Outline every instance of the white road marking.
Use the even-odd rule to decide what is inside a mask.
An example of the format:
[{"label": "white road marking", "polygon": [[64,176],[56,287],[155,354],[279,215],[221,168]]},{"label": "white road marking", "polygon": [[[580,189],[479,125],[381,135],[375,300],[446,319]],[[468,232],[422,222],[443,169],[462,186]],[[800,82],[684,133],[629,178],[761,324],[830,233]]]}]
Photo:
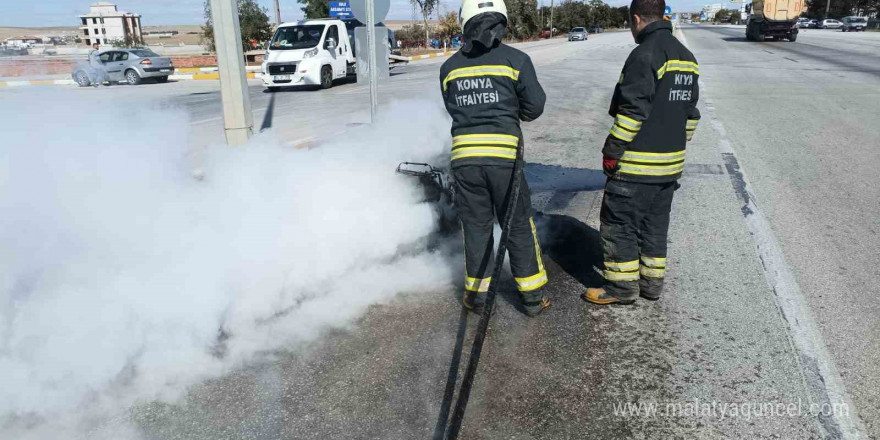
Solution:
[{"label": "white road marking", "polygon": [[[867,439],[858,414],[820,332],[807,300],[801,290],[768,221],[758,205],[745,171],[741,167],[723,124],[717,117],[711,100],[704,98],[708,115],[703,115],[703,119],[709,119],[719,137],[718,148],[723,158],[738,198],[743,202],[742,210],[744,219],[750,232],[768,284],[774,293],[778,309],[788,325],[793,342],[800,353],[800,364],[811,393],[816,397],[819,405],[829,405],[831,415],[818,415],[819,422],[830,439]],[[686,38],[679,28],[678,36],[686,46]],[[701,76],[701,81],[705,87],[705,79]]]}]

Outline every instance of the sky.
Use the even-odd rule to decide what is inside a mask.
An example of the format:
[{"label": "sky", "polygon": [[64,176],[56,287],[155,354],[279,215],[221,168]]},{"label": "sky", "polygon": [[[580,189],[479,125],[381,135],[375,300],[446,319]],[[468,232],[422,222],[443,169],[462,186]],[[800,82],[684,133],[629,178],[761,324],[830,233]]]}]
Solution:
[{"label": "sky", "polygon": [[[0,15],[0,26],[30,27],[51,26],[77,26],[79,22],[77,16],[88,12],[88,5],[97,0],[41,0],[37,2],[31,1],[10,1],[2,7]],[[142,25],[168,25],[201,24],[203,20],[203,0],[115,0],[120,11],[138,13],[142,15]],[[413,15],[409,0],[391,0],[391,8],[387,19],[411,19]],[[301,6],[294,0],[280,0],[283,21],[291,21],[302,17]],[[703,4],[714,3],[718,0],[685,0],[676,2],[669,2],[673,9],[684,8],[689,11],[701,9]],[[457,10],[461,0],[441,0],[441,11]],[[269,10],[270,19],[274,20],[274,4],[272,0],[257,0]],[[612,6],[628,5],[630,0],[605,0]],[[543,0],[544,5],[549,5],[550,0]]]}]

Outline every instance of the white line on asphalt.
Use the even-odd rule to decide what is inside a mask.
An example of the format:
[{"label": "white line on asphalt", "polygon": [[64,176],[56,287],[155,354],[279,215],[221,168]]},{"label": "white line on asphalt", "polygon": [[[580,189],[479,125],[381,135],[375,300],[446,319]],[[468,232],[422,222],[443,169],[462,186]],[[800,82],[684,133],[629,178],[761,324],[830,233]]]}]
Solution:
[{"label": "white line on asphalt", "polygon": [[[788,325],[793,341],[800,353],[800,364],[811,392],[817,397],[820,405],[829,405],[831,415],[818,414],[819,424],[826,430],[828,438],[853,440],[866,438],[857,410],[847,392],[843,382],[816,323],[808,302],[801,290],[768,221],[758,205],[745,171],[741,167],[723,124],[718,118],[710,100],[704,98],[709,120],[719,136],[718,148],[723,158],[738,198],[743,202],[742,211],[747,227],[750,232],[768,284],[775,294],[777,306]],[[679,28],[679,37],[686,46],[686,38]],[[705,87],[705,79],[701,76],[701,81]]]}]

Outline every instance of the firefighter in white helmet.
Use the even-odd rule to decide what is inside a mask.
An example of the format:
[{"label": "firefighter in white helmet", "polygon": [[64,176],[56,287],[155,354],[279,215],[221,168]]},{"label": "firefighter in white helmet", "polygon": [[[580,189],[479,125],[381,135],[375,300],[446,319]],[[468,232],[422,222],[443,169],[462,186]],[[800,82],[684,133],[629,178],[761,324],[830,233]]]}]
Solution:
[{"label": "firefighter in white helmet", "polygon": [[[519,120],[530,121],[542,115],[546,96],[537,79],[533,64],[527,55],[502,43],[507,24],[507,11],[503,0],[463,0],[460,11],[464,47],[444,63],[440,72],[441,88],[446,107],[452,119],[451,169],[457,188],[455,203],[461,219],[465,245],[465,279],[463,303],[468,308],[480,314],[493,270],[493,228],[496,218],[505,215],[518,148],[522,148],[522,133]],[[551,305],[542,291],[548,280],[532,215],[529,190],[524,178],[519,197],[511,223],[508,244],[511,270],[522,299],[525,313],[533,317]]]}]

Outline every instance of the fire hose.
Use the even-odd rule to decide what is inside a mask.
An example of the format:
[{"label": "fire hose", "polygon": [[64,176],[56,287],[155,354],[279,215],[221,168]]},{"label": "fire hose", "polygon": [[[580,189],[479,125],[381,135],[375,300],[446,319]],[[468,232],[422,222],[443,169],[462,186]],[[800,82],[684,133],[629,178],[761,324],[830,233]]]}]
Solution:
[{"label": "fire hose", "polygon": [[502,231],[495,259],[495,264],[488,290],[483,312],[480,318],[475,335],[469,360],[448,429],[447,439],[454,440],[458,438],[478,366],[484,341],[492,314],[498,282],[500,278],[507,247],[510,227],[519,198],[523,175],[523,145],[521,140],[518,146],[511,181],[511,188],[508,194],[506,211],[501,225]]}]

